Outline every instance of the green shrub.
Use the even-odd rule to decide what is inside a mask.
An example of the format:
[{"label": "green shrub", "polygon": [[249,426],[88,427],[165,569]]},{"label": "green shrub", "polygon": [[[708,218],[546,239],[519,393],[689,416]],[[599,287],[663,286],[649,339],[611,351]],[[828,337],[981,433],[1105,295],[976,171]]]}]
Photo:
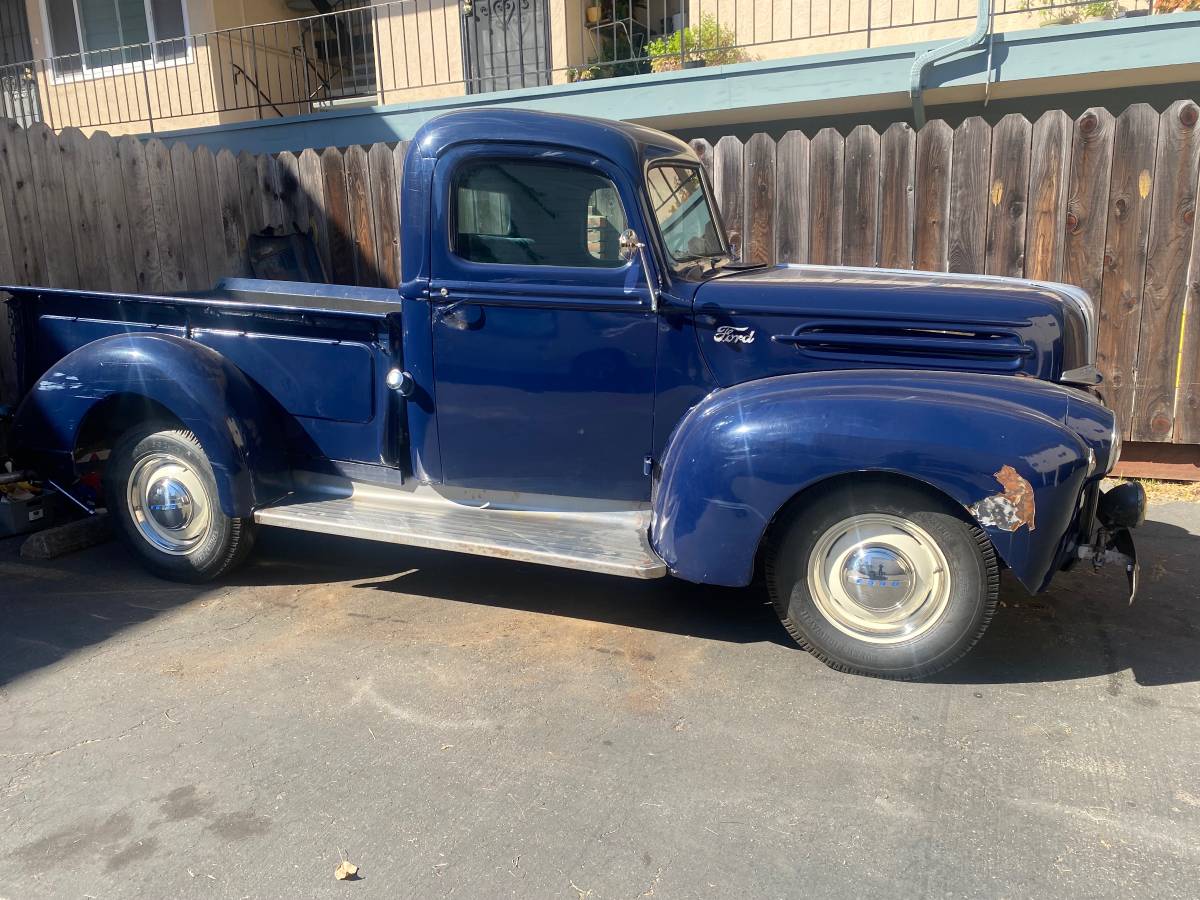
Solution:
[{"label": "green shrub", "polygon": [[652,71],[657,72],[681,69],[683,60],[704,60],[706,64],[716,66],[748,61],[750,57],[743,49],[735,46],[737,41],[735,31],[723,27],[712,15],[704,15],[697,26],[690,26],[663,37],[656,38],[647,45],[647,53],[650,58]]}]

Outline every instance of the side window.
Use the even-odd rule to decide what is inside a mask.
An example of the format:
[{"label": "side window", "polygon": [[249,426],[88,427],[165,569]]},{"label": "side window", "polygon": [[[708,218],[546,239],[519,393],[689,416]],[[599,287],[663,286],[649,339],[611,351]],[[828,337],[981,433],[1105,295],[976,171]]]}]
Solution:
[{"label": "side window", "polygon": [[457,174],[454,184],[452,240],[455,254],[468,261],[479,263],[582,267],[619,267],[625,264],[618,252],[618,236],[627,226],[617,190],[609,178],[582,167],[537,161],[490,160],[468,163]]}]

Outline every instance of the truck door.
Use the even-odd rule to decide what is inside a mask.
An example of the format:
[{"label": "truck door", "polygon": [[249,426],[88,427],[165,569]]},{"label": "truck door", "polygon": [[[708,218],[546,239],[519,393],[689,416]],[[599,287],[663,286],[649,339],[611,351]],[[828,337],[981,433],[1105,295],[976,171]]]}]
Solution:
[{"label": "truck door", "polygon": [[444,483],[472,488],[624,500],[648,500],[651,481],[643,472],[651,444],[656,328],[643,273],[619,256],[618,236],[628,225],[637,200],[618,170],[591,154],[483,145],[446,153],[435,167],[431,253],[431,301],[437,420]]}]

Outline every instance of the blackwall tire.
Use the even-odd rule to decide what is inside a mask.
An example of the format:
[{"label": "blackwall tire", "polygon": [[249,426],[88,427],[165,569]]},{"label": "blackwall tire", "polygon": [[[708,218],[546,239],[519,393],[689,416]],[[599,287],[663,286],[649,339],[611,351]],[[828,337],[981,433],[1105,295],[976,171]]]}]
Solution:
[{"label": "blackwall tire", "polygon": [[997,559],[984,532],[935,495],[907,485],[869,480],[860,485],[838,488],[795,510],[781,525],[766,552],[766,578],[771,600],[785,627],[801,646],[835,669],[869,676],[905,680],[927,677],[958,661],[981,638],[996,608],[999,579]]},{"label": "blackwall tire", "polygon": [[127,431],[114,444],[105,473],[105,498],[120,538],[152,573],[169,580],[201,584],[216,578],[241,562],[252,549],[254,533],[250,519],[228,517],[221,509],[212,468],[198,440],[190,432],[162,424],[149,423]]}]

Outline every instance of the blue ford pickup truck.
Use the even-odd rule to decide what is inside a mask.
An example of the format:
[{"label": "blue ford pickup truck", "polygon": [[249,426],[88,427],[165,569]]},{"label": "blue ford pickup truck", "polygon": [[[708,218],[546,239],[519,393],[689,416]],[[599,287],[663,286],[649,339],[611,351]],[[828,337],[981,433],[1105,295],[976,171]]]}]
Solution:
[{"label": "blue ford pickup truck", "polygon": [[1136,485],[1101,493],[1100,482],[1117,461],[1120,441],[1094,365],[1096,318],[1090,298],[1074,287],[996,278],[880,270],[741,263],[717,212],[703,168],[686,143],[638,126],[520,111],[468,111],[432,120],[412,140],[402,180],[402,283],[392,290],[229,279],[204,296],[152,296],[6,287],[16,320],[22,399],[11,422],[15,452],[52,478],[101,467],[105,500],[124,540],[155,574],[191,582],[215,578],[247,557],[257,528],[274,526],[514,559],[637,578],[674,577],[716,585],[749,586],[760,576],[784,624],[799,643],[837,669],[897,678],[924,677],[952,663],[979,639],[994,611],[1001,568],[1036,593],[1066,566],[1114,561],[1136,574],[1129,529],[1143,518],[1144,498]]}]

